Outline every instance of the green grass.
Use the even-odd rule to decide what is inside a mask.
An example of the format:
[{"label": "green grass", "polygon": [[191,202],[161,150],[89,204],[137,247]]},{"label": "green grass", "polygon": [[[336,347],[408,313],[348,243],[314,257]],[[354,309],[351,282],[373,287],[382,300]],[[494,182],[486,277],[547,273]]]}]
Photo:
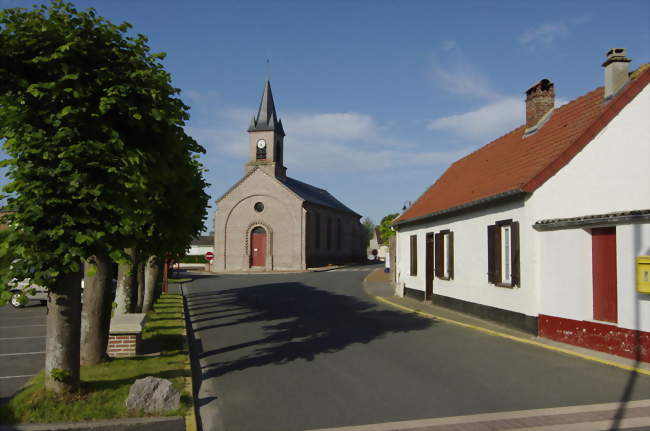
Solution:
[{"label": "green grass", "polygon": [[192,278],[169,278],[168,281],[170,283],[184,283],[192,281]]},{"label": "green grass", "polygon": [[204,255],[188,255],[180,259],[180,263],[207,263],[207,262]]},{"label": "green grass", "polygon": [[126,410],[125,403],[130,386],[136,379],[148,376],[154,376],[169,379],[181,393],[181,407],[177,410],[164,413],[165,416],[183,415],[191,405],[191,394],[185,391],[185,378],[190,376],[187,354],[183,349],[184,335],[184,327],[182,297],[178,295],[165,294],[155,303],[154,311],[149,314],[143,333],[143,346],[161,353],[156,356],[142,356],[114,359],[99,365],[81,367],[82,387],[78,394],[58,396],[45,390],[43,371],[34,377],[21,392],[0,408],[0,423],[17,423],[75,421],[148,416],[143,412]]}]

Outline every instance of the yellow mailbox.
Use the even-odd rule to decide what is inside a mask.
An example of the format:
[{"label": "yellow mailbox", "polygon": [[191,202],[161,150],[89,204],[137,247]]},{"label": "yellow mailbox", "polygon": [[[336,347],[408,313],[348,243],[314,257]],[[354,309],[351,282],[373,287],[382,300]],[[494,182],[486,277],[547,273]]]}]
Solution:
[{"label": "yellow mailbox", "polygon": [[637,291],[643,293],[650,293],[650,256],[638,256],[636,260],[637,276]]}]

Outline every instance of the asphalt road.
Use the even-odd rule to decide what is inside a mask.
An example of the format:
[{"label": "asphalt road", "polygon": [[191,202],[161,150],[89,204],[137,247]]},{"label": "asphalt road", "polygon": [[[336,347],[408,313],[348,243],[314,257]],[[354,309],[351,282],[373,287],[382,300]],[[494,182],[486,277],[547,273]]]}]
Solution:
[{"label": "asphalt road", "polygon": [[650,398],[650,378],[489,335],[396,310],[377,303],[363,292],[361,284],[368,271],[333,271],[319,273],[206,276],[185,286],[189,315],[195,330],[192,345],[200,366],[198,400],[204,430],[299,430],[506,411],[578,405]]},{"label": "asphalt road", "polygon": [[4,403],[24,385],[29,378],[39,372],[44,366],[46,306],[40,305],[40,301],[30,301],[25,308],[16,309],[8,305],[0,308],[0,404]]}]

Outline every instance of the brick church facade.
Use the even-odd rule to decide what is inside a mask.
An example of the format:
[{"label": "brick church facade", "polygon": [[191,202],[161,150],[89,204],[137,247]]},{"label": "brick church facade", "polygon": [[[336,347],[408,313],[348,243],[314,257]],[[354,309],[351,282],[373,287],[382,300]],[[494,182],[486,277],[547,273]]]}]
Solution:
[{"label": "brick church facade", "polygon": [[249,129],[249,159],[245,166],[245,175],[217,200],[217,209],[215,217],[215,270],[221,272],[255,270],[267,271],[284,270],[302,270],[312,267],[358,261],[365,257],[365,231],[360,222],[360,215],[350,209],[325,190],[286,176],[287,169],[284,165],[284,129],[276,112],[270,84],[266,81],[258,113],[252,120]]}]

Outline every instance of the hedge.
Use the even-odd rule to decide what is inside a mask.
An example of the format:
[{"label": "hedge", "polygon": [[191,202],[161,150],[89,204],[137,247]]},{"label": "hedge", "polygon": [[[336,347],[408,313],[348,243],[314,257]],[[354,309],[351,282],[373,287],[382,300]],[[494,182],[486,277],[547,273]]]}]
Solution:
[{"label": "hedge", "polygon": [[204,255],[188,255],[183,258],[182,258],[180,262],[183,263],[208,263],[205,259]]}]

